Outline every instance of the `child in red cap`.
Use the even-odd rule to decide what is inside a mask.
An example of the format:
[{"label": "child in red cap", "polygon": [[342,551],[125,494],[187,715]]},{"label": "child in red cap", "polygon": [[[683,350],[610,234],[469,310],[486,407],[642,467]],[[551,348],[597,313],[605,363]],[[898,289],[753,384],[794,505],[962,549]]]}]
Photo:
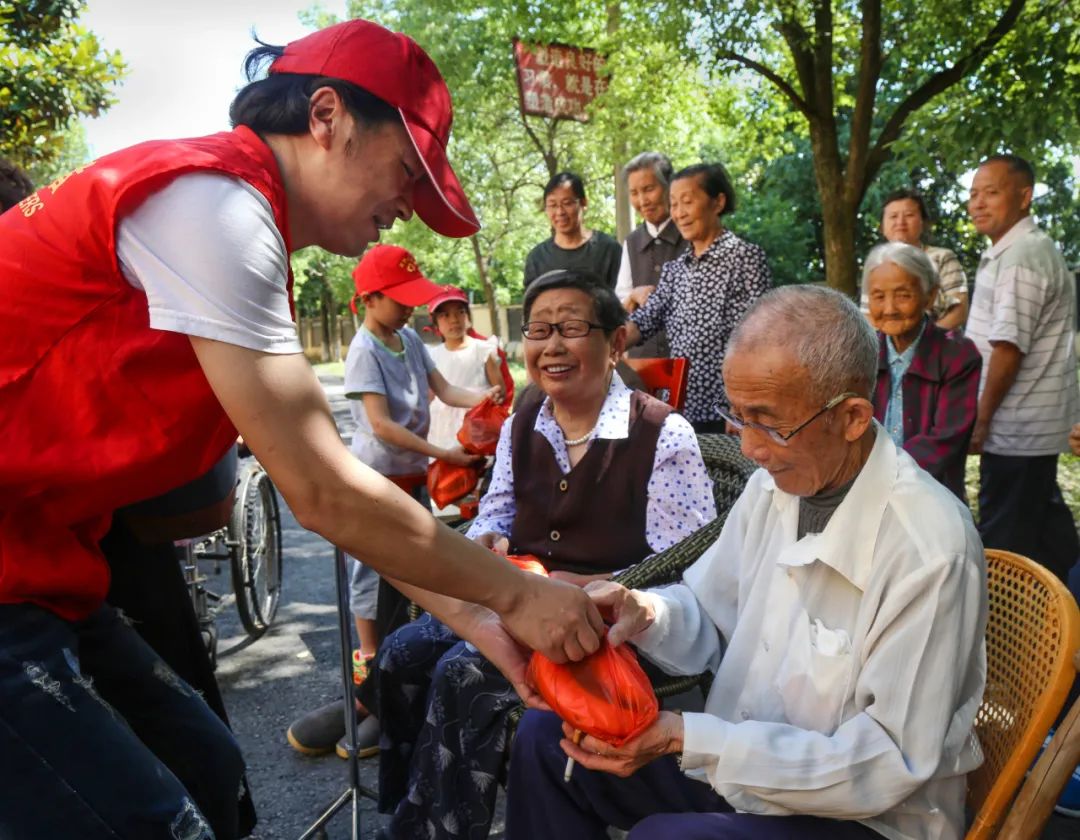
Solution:
[{"label": "child in red cap", "polygon": [[[415,307],[426,303],[445,290],[424,277],[410,251],[395,245],[377,245],[368,251],[353,272],[356,292],[351,305],[355,313],[357,298],[364,304],[364,322],[350,344],[346,358],[344,388],[356,426],[350,449],[359,460],[393,481],[426,505],[426,470],[430,457],[465,466],[483,458],[466,454],[454,438],[440,446],[429,442],[429,388],[445,405],[469,409],[487,397],[502,399],[502,383],[483,389],[454,386],[439,372],[421,338],[407,325]],[[393,588],[381,586],[377,572],[350,557],[351,579],[350,604],[359,637],[359,651],[354,655],[355,679],[359,683],[366,675],[367,662],[376,652],[381,634],[389,628],[376,624],[377,613],[387,625],[399,613],[404,618],[405,601]],[[344,714],[340,702],[317,709],[294,722],[286,734],[291,746],[307,754],[328,752],[338,739],[323,738],[321,733],[336,731],[319,723],[324,717],[339,724]],[[378,722],[370,717],[361,723],[358,739],[360,757],[377,753]],[[384,601],[391,598],[401,601],[396,606]]]},{"label": "child in red cap", "polygon": [[[486,338],[473,330],[468,299],[463,291],[453,286],[446,286],[426,305],[442,343],[431,348],[431,355],[440,373],[450,382],[458,386],[474,388],[504,387],[498,339],[494,337]],[[454,446],[466,409],[449,405],[436,396],[430,403],[431,422],[428,439],[431,444],[442,447]]]}]

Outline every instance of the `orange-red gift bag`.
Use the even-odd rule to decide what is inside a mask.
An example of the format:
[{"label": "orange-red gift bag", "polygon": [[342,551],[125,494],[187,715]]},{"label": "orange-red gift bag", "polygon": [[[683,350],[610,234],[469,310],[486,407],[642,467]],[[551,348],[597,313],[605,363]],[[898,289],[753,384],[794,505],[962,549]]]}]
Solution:
[{"label": "orange-red gift bag", "polygon": [[534,555],[506,555],[506,559],[524,571],[547,577],[549,572]]},{"label": "orange-red gift bag", "polygon": [[490,399],[486,399],[466,412],[462,425],[457,434],[457,439],[468,453],[490,456],[495,455],[502,426],[509,416],[509,408],[494,403]]},{"label": "orange-red gift bag", "polygon": [[438,508],[442,509],[467,495],[475,489],[479,481],[479,473],[474,467],[451,464],[441,460],[435,460],[429,465],[427,473],[427,484],[429,495]]},{"label": "orange-red gift bag", "polygon": [[619,746],[639,735],[655,721],[659,712],[659,705],[649,679],[641,667],[633,650],[627,644],[612,648],[605,636],[598,651],[578,662],[555,664],[537,651],[532,655],[526,677],[529,684],[539,692],[545,701],[562,719],[573,727],[615,746]]}]

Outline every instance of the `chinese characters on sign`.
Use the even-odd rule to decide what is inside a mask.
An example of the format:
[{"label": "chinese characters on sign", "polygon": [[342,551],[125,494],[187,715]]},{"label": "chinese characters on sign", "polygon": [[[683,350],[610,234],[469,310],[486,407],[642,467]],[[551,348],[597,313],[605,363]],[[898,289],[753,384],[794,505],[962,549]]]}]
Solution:
[{"label": "chinese characters on sign", "polygon": [[522,114],[560,119],[573,119],[583,122],[587,121],[586,106],[607,88],[607,78],[600,74],[606,60],[594,50],[556,44],[546,45],[528,45],[514,39],[514,51]]}]

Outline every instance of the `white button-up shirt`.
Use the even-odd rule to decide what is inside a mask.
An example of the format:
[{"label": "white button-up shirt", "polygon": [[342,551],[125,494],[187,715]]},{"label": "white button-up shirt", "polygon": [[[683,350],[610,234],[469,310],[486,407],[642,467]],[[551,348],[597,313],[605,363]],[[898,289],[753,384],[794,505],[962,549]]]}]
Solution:
[{"label": "white button-up shirt", "polygon": [[796,540],[799,499],[778,489],[766,471],[757,471],[733,509],[718,540],[685,574],[682,583],[651,591],[657,621],[633,641],[647,656],[671,673],[717,672],[703,714],[684,714],[683,771],[709,784],[737,810],[761,814],[805,814],[860,821],[889,838],[960,838],[964,830],[965,774],[982,763],[973,723],[984,689],[987,600],[983,548],[967,508],[896,447],[876,422],[876,439],[867,462],[823,532]]}]

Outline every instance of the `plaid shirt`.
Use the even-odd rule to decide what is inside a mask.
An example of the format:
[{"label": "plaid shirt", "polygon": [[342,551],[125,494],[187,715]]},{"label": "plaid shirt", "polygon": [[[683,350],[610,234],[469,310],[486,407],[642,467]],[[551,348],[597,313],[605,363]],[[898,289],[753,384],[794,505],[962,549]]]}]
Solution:
[{"label": "plaid shirt", "polygon": [[[912,361],[903,378],[903,447],[917,463],[965,502],[964,469],[968,447],[976,416],[978,389],[982,358],[971,340],[953,332],[948,333],[927,322]],[[887,337],[879,333],[878,375],[873,400],[875,418],[882,423],[890,396],[890,378]]]}]

